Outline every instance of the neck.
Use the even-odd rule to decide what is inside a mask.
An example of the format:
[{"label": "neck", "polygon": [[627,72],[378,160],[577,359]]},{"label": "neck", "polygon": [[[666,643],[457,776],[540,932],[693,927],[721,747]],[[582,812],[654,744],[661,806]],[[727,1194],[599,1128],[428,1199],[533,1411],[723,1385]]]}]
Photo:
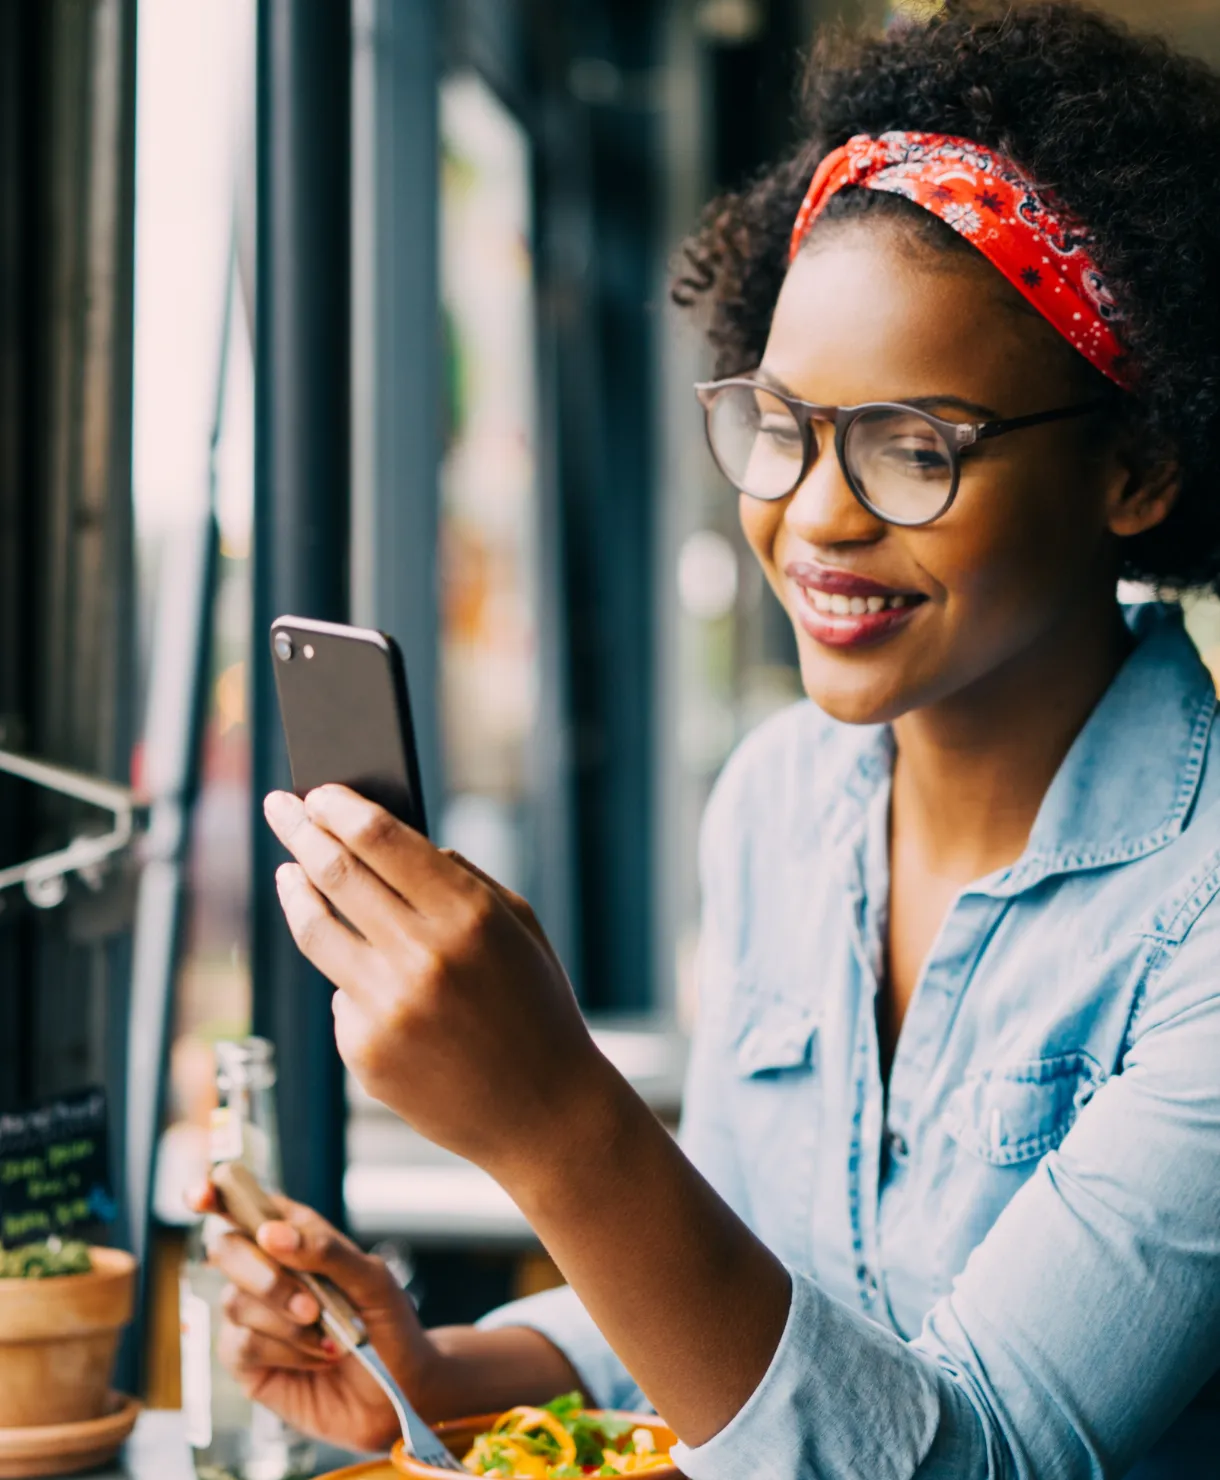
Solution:
[{"label": "neck", "polygon": [[963,884],[1014,862],[1026,847],[1039,807],[1070,746],[1130,651],[1131,641],[1116,602],[1110,600],[1068,617],[1033,647],[965,691],[901,717],[893,726],[897,751],[893,780],[892,827],[916,845],[927,870]]}]

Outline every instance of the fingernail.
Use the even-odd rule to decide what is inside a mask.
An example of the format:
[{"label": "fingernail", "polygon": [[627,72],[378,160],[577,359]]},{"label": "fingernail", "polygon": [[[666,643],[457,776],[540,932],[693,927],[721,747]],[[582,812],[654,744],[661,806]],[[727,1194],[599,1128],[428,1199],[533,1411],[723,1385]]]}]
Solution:
[{"label": "fingernail", "polygon": [[305,813],[302,801],[291,792],[276,791],[268,794],[264,801],[264,815],[271,826],[283,840],[287,841],[305,819]]},{"label": "fingernail", "polygon": [[[316,1302],[309,1294],[299,1293],[292,1296],[288,1303],[288,1309],[290,1314],[303,1325],[313,1325],[319,1318],[320,1313]],[[322,1344],[325,1346],[325,1337]]]},{"label": "fingernail", "polygon": [[306,793],[303,803],[305,815],[312,819],[317,819],[337,825],[357,826],[369,804],[365,800],[346,787],[329,782]]},{"label": "fingernail", "polygon": [[328,1336],[322,1336],[320,1343],[321,1350],[329,1358],[335,1358],[343,1355],[342,1350],[333,1339]]},{"label": "fingernail", "polygon": [[238,1243],[225,1263],[226,1272],[235,1284],[256,1295],[267,1295],[274,1287],[278,1277],[277,1271],[266,1263],[255,1251],[242,1241]]},{"label": "fingernail", "polygon": [[275,1254],[293,1253],[301,1248],[302,1241],[300,1233],[293,1225],[282,1221],[270,1221],[259,1229],[258,1240],[268,1252]]},{"label": "fingernail", "polygon": [[303,802],[306,815],[312,818],[330,810],[330,806],[336,799],[332,794],[335,789],[330,786],[324,785],[306,793]]},{"label": "fingernail", "polygon": [[290,801],[288,794],[281,791],[272,791],[264,797],[264,815],[273,823],[287,819],[291,812]]}]

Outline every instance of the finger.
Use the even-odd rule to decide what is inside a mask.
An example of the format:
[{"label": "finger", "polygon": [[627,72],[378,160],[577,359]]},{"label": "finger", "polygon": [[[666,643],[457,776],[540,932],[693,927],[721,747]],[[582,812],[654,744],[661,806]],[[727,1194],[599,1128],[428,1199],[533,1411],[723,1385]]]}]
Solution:
[{"label": "finger", "polygon": [[403,938],[403,915],[411,906],[332,833],[308,820],[303,803],[292,793],[276,791],[266,797],[263,810],[270,825],[301,866],[315,887],[366,940],[384,948],[400,948]]},{"label": "finger", "polygon": [[221,1327],[217,1345],[220,1358],[224,1366],[241,1382],[265,1375],[269,1369],[317,1373],[334,1367],[335,1359],[319,1355],[314,1356],[302,1350],[297,1344],[286,1342],[251,1329],[226,1322]]},{"label": "finger", "polygon": [[400,1296],[399,1288],[383,1260],[366,1254],[312,1209],[284,1198],[276,1198],[276,1202],[283,1215],[281,1219],[265,1222],[258,1231],[258,1245],[284,1268],[326,1276],[362,1313],[382,1308]]},{"label": "finger", "polygon": [[194,1212],[205,1215],[222,1212],[222,1205],[218,1192],[210,1182],[189,1189],[184,1199],[188,1207]]},{"label": "finger", "polygon": [[289,1316],[291,1303],[299,1296],[311,1303],[309,1310],[298,1304],[292,1314],[294,1325],[307,1325],[318,1320],[320,1314],[316,1304],[290,1272],[281,1267],[280,1263],[243,1234],[233,1232],[223,1234],[209,1241],[208,1248],[209,1259],[240,1292]]},{"label": "finger", "polygon": [[303,803],[308,817],[340,841],[395,892],[429,917],[449,914],[455,904],[481,889],[480,881],[437,849],[431,842],[381,808],[345,787],[327,784],[310,792]]},{"label": "finger", "polygon": [[326,900],[310,881],[300,864],[282,864],[276,874],[276,887],[288,925],[299,950],[328,979],[343,990],[368,1001],[380,978],[381,955],[366,941],[362,941],[334,918]]},{"label": "finger", "polygon": [[314,1313],[312,1321],[302,1323],[299,1319],[248,1295],[233,1284],[225,1289],[222,1302],[225,1318],[232,1324],[272,1338],[299,1349],[302,1353],[316,1358],[333,1357],[341,1350],[336,1343],[317,1326],[317,1303],[303,1292],[290,1298],[290,1309],[308,1302]]}]

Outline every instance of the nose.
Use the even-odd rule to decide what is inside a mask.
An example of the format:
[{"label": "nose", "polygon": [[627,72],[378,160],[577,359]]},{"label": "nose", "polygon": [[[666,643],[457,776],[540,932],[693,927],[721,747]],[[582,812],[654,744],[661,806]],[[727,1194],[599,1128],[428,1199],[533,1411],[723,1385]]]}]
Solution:
[{"label": "nose", "polygon": [[886,525],[860,503],[853,493],[836,454],[834,427],[828,423],[815,421],[812,427],[818,450],[804,479],[789,499],[784,516],[785,525],[791,535],[809,546],[828,548],[836,546],[874,542],[884,534]]}]

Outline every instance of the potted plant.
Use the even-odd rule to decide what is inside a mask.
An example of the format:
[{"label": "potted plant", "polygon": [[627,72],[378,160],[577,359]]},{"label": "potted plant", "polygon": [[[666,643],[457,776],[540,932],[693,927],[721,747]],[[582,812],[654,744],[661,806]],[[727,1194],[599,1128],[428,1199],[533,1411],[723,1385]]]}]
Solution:
[{"label": "potted plant", "polygon": [[51,1239],[44,1243],[0,1250],[0,1477],[53,1472],[37,1468],[41,1449],[63,1470],[97,1462],[115,1451],[134,1421],[134,1406],[112,1396],[109,1387],[119,1335],[132,1316],[136,1262],[129,1254],[116,1250]]}]

